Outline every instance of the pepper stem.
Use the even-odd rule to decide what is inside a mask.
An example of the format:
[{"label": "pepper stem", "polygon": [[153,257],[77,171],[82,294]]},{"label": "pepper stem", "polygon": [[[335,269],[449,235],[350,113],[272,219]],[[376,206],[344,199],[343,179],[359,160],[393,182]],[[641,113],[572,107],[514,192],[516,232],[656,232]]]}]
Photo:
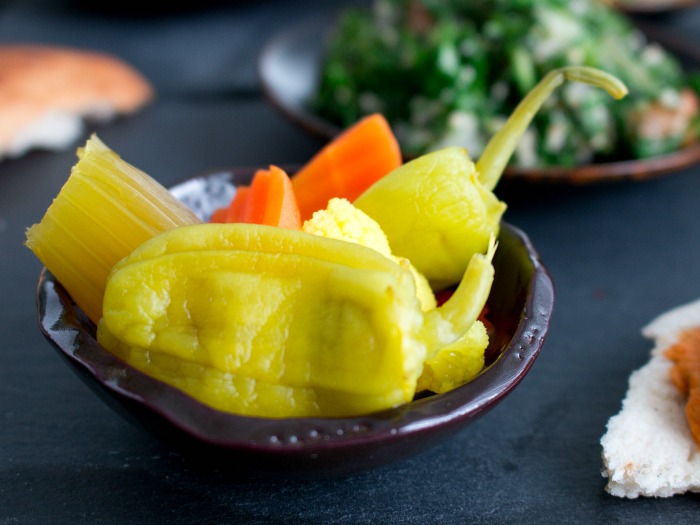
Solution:
[{"label": "pepper stem", "polygon": [[496,186],[512,155],[519,141],[537,112],[553,92],[567,80],[581,82],[605,89],[614,99],[621,99],[628,93],[628,89],[621,80],[614,76],[596,68],[581,66],[569,66],[551,71],[530,91],[514,110],[503,127],[492,137],[476,164],[479,175],[479,179],[483,186],[490,190]]},{"label": "pepper stem", "polygon": [[456,290],[446,302],[433,310],[426,312],[426,329],[428,345],[426,357],[431,358],[441,349],[463,337],[477,320],[488,299],[494,277],[494,268],[492,262],[497,246],[496,237],[492,235],[486,252],[473,255]]}]

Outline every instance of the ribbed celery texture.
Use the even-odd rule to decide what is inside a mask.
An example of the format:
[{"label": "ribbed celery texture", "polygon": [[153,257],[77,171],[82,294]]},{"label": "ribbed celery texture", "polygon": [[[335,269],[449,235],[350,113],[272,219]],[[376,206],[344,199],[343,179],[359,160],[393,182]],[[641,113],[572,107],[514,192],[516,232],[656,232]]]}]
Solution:
[{"label": "ribbed celery texture", "polygon": [[64,287],[76,303],[93,322],[97,323],[102,314],[102,303],[107,277],[113,266],[145,241],[164,231],[177,227],[202,222],[187,207],[175,199],[168,190],[150,176],[126,162],[93,134],[78,152],[79,159],[72,169],[69,177],[40,222],[30,227],[26,234],[26,244]]}]

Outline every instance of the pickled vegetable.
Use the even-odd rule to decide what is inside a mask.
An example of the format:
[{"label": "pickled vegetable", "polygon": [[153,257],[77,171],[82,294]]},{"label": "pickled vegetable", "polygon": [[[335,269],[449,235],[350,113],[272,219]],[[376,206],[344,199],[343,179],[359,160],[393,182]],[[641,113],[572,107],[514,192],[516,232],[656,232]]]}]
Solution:
[{"label": "pickled vegetable", "polygon": [[325,209],[315,212],[309,220],[305,221],[302,227],[303,231],[330,238],[339,239],[349,242],[355,242],[371,248],[386,256],[393,259],[412,273],[415,282],[417,295],[423,309],[428,310],[437,307],[435,296],[426,278],[418,272],[408,259],[395,257],[392,253],[386,236],[377,223],[367,215],[355,207],[346,199],[332,198]]},{"label": "pickled vegetable", "polygon": [[284,170],[277,166],[271,164],[269,169],[260,169],[256,171],[250,185],[241,185],[236,188],[236,193],[228,205],[213,212],[210,222],[244,222],[269,225],[288,228],[299,229],[302,223],[300,213],[290,178]]},{"label": "pickled vegetable", "polygon": [[79,160],[74,166],[68,179],[39,223],[29,227],[26,236],[26,244],[67,290],[75,302],[93,322],[97,323],[102,314],[102,302],[107,277],[114,264],[144,242],[159,233],[180,226],[194,224],[201,222],[188,208],[174,198],[167,189],[147,174],[128,163],[103,143],[97,136],[93,135],[78,152]]},{"label": "pickled vegetable", "polygon": [[373,183],[402,164],[402,158],[400,148],[391,128],[383,115],[375,113],[359,120],[335,137],[293,175],[292,183],[303,220],[309,219],[315,211],[325,208],[332,197],[345,198],[352,201]]},{"label": "pickled vegetable", "polygon": [[442,348],[433,356],[425,361],[422,372],[417,384],[417,391],[427,390],[439,394],[449,391],[473,379],[482,371],[485,364],[485,351],[489,342],[487,330],[481,321],[476,321],[468,332],[461,338],[453,343]]},{"label": "pickled vegetable", "polygon": [[[304,221],[303,230],[314,234],[358,243],[371,248],[394,260],[408,269],[413,275],[416,287],[416,294],[424,311],[437,307],[436,298],[426,278],[415,269],[408,259],[396,257],[392,254],[386,236],[376,222],[345,199],[330,199],[327,209],[316,212],[310,220]],[[477,320],[466,334],[452,344],[445,346],[424,362],[422,373],[418,380],[417,391],[427,390],[437,393],[443,393],[472,379],[482,371],[485,363],[485,351],[489,342],[488,334],[482,322]]]},{"label": "pickled vegetable", "polygon": [[114,266],[106,288],[103,317],[98,326],[98,342],[152,376],[168,381],[212,406],[235,413],[271,417],[352,415],[383,409],[412,400],[424,361],[467,334],[483,309],[494,277],[491,262],[495,244],[484,254],[475,254],[453,296],[440,307],[423,312],[411,272],[391,259],[366,246],[298,231],[253,224],[202,224],[177,228],[154,237]]},{"label": "pickled vegetable", "polygon": [[536,113],[552,92],[566,81],[578,81],[604,88],[615,98],[624,97],[628,89],[616,78],[596,69],[581,67],[567,67],[549,72],[525,97],[502,128],[492,138],[476,164],[471,161],[465,148],[449,147],[419,157],[399,167],[375,183],[354,201],[354,205],[377,221],[387,236],[392,252],[397,256],[407,258],[429,281],[434,290],[441,290],[457,283],[473,255],[485,251],[491,238],[497,236],[501,217],[507,207],[493,192],[519,140]]}]

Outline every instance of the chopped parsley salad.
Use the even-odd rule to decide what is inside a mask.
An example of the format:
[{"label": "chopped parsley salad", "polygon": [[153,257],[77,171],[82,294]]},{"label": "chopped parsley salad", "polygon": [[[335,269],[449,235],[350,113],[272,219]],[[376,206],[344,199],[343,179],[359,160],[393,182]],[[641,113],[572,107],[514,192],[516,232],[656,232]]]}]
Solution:
[{"label": "chopped parsley salad", "polygon": [[465,146],[472,157],[478,157],[491,136],[501,127],[516,105],[544,74],[561,66],[582,65],[600,68],[620,78],[631,90],[624,101],[612,101],[606,94],[588,85],[572,84],[563,87],[540,111],[520,143],[510,163],[522,167],[572,166],[601,161],[644,158],[670,153],[695,140],[700,129],[698,93],[700,82],[696,74],[686,72],[678,59],[657,43],[650,42],[623,14],[597,0],[376,0],[369,6],[344,9],[332,33],[320,72],[319,87],[310,109],[342,128],[371,113],[381,112],[391,124],[405,156],[412,157],[449,145]]}]

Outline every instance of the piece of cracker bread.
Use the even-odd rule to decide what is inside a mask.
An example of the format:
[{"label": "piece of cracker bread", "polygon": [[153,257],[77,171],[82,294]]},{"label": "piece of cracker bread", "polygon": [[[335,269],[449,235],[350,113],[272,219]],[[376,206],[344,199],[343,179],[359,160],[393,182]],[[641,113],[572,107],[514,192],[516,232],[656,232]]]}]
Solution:
[{"label": "piece of cracker bread", "polygon": [[700,492],[700,451],[691,436],[685,414],[686,399],[671,382],[669,374],[672,362],[663,355],[664,351],[677,341],[678,335],[685,329],[700,327],[700,300],[670,310],[658,317],[642,329],[642,334],[655,342],[649,362],[631,374],[627,392],[620,412],[608,421],[606,432],[601,440],[603,465],[602,475],[608,479],[605,490],[615,496],[630,498],[645,497],[667,497],[688,492]]},{"label": "piece of cracker bread", "polygon": [[45,45],[21,44],[1,44],[0,49],[0,157],[17,157],[34,148],[62,150],[73,144],[82,135],[86,119],[104,123],[119,115],[133,113],[150,101],[154,95],[153,87],[139,72],[119,58],[104,53]]}]

